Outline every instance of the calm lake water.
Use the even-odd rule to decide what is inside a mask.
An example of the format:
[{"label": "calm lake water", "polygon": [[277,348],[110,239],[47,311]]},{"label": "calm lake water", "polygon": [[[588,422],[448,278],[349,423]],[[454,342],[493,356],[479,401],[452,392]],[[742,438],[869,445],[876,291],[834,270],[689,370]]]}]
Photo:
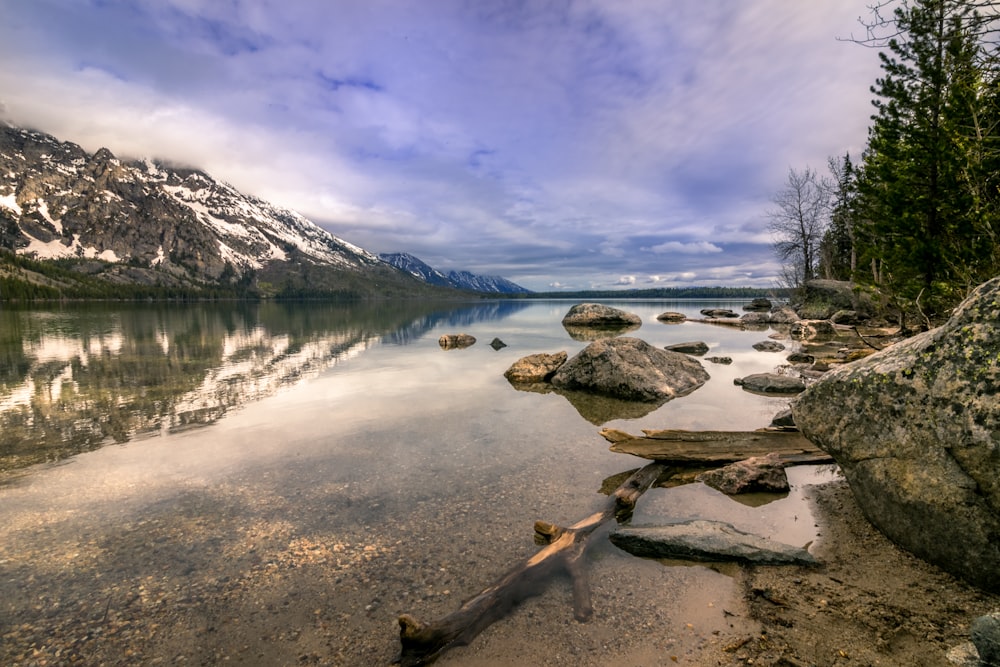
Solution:
[{"label": "calm lake water", "polygon": [[[605,301],[641,316],[642,327],[627,334],[659,346],[699,339],[733,365],[703,363],[712,379],[697,391],[640,415],[619,404],[516,390],[502,375],[514,361],[531,353],[565,351],[571,356],[584,347],[559,324],[571,301],[486,301],[473,303],[115,305],[0,310],[0,635],[0,663],[82,661],[234,661],[238,664],[382,664],[397,647],[395,616],[404,611],[431,618],[450,612],[534,549],[531,526],[536,518],[568,525],[602,506],[602,481],[646,462],[610,452],[599,428],[748,430],[766,426],[789,400],[749,394],[733,384],[734,378],[775,369],[787,354],[756,352],[751,346],[775,333],[693,323],[663,325],[655,316],[669,309],[696,317],[705,306],[741,309],[744,301]],[[559,587],[516,612],[510,629],[490,629],[469,648],[448,653],[438,664],[519,664],[518,641],[533,651],[535,664],[587,664],[579,655],[538,648],[566,631],[598,661],[627,656],[638,665],[694,653],[727,623],[720,607],[698,596],[698,589],[732,597],[726,575],[705,568],[646,562],[618,551],[608,543],[595,550],[594,596],[623,572],[640,572],[644,583],[686,591],[670,606],[702,621],[701,634],[623,638],[625,616],[595,598],[595,621],[576,625]],[[701,485],[652,490],[641,499],[633,524],[695,517],[723,519],[743,529],[801,546],[817,537],[801,488],[828,473],[807,466],[790,470],[793,493],[767,504],[737,502]],[[467,349],[441,350],[437,339],[445,333],[470,333],[479,341]],[[609,603],[630,586],[619,581],[605,592]],[[496,336],[508,346],[495,351],[488,343]]]}]

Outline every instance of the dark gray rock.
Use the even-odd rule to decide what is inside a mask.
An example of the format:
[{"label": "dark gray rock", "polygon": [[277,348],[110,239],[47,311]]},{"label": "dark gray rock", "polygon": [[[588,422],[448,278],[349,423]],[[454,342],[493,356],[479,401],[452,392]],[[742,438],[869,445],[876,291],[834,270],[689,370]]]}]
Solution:
[{"label": "dark gray rock", "polygon": [[979,654],[980,666],[985,667],[1000,667],[1000,610],[977,618],[973,622],[971,628],[971,639]]},{"label": "dark gray rock", "polygon": [[607,305],[590,303],[583,303],[572,306],[561,322],[564,326],[577,327],[628,327],[641,325],[641,318],[634,314]]},{"label": "dark gray rock", "polygon": [[987,590],[1000,592],[1000,360],[1000,277],[980,286],[962,303],[945,325],[894,345],[861,360],[834,368],[793,402],[794,419],[807,438],[832,455],[843,470],[858,504],[871,522],[897,544],[953,574]]},{"label": "dark gray rock", "polygon": [[780,352],[786,349],[784,345],[776,341],[772,341],[762,341],[752,345],[753,349],[764,352]]},{"label": "dark gray rock", "polygon": [[794,352],[786,357],[787,361],[794,364],[810,364],[814,363],[816,359],[813,355],[802,352]]},{"label": "dark gray rock", "polygon": [[499,350],[508,346],[501,340],[497,336],[490,342],[490,346],[495,350]]},{"label": "dark gray rock", "polygon": [[553,385],[564,389],[587,391],[626,400],[648,402],[662,402],[693,392],[710,378],[700,363],[686,355],[659,349],[637,338],[622,337],[593,342],[564,364],[552,378]]},{"label": "dark gray rock", "polygon": [[703,520],[694,520],[686,522],[652,527],[624,527],[615,529],[609,536],[613,544],[634,555],[644,557],[719,562],[735,561],[763,565],[795,564],[800,565],[817,565],[818,561],[805,549],[770,540],[741,531],[726,523]]},{"label": "dark gray rock", "polygon": [[709,349],[708,345],[701,341],[693,341],[664,346],[666,350],[697,356],[704,355]]},{"label": "dark gray rock", "polygon": [[759,312],[766,312],[772,310],[772,302],[766,298],[754,298],[751,302],[743,307],[744,311]]},{"label": "dark gray rock", "polygon": [[806,389],[806,385],[801,379],[772,373],[762,373],[749,375],[743,378],[736,378],[733,383],[741,386],[747,391],[772,394],[797,394],[802,392]]},{"label": "dark gray rock", "polygon": [[733,363],[733,359],[728,356],[713,356],[711,357],[707,357],[705,360],[709,362],[724,365],[729,365]]},{"label": "dark gray rock", "polygon": [[791,409],[786,409],[776,414],[772,419],[770,426],[772,428],[787,429],[791,429],[796,427]]},{"label": "dark gray rock", "polygon": [[527,356],[520,359],[513,364],[505,371],[504,375],[511,383],[524,384],[547,382],[566,361],[568,357],[567,352],[561,351],[553,354],[540,353]]},{"label": "dark gray rock", "polygon": [[699,474],[695,479],[728,495],[756,492],[782,493],[789,491],[789,482],[783,465],[778,455],[773,453],[765,456],[750,458]]},{"label": "dark gray rock", "polygon": [[686,321],[687,317],[683,313],[668,311],[657,316],[657,320],[666,323],[681,323]]},{"label": "dark gray rock", "polygon": [[462,333],[460,334],[447,334],[440,336],[438,341],[439,345],[442,349],[463,349],[471,346],[476,342],[476,338],[468,334]]},{"label": "dark gray rock", "polygon": [[700,310],[700,313],[705,316],[711,318],[737,318],[740,316],[730,309],[714,308],[708,308]]}]

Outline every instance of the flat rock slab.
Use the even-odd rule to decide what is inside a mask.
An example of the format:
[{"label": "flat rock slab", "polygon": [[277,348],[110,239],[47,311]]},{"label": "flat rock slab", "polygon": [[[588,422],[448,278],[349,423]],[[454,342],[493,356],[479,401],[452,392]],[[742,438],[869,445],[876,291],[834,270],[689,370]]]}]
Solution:
[{"label": "flat rock slab", "polygon": [[631,554],[642,557],[690,560],[706,562],[726,562],[733,561],[758,565],[819,565],[818,561],[806,550],[741,531],[726,523],[706,520],[693,520],[688,522],[646,527],[623,527],[615,529],[609,536],[612,543]]},{"label": "flat rock slab", "polygon": [[741,386],[748,391],[760,393],[793,395],[805,391],[806,385],[801,379],[772,373],[759,373],[735,379],[734,384]]}]

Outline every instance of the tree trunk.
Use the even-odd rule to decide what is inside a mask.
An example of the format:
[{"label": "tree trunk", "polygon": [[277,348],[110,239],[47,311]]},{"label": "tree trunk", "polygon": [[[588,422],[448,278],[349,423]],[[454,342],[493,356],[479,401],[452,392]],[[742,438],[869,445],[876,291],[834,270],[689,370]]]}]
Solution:
[{"label": "tree trunk", "polygon": [[401,652],[396,661],[405,667],[429,664],[450,648],[467,644],[492,623],[502,618],[522,600],[539,593],[550,574],[558,568],[565,568],[573,579],[574,616],[580,621],[588,620],[593,610],[584,556],[589,536],[599,527],[613,517],[622,522],[631,517],[637,500],[667,468],[665,463],[653,462],[638,470],[615,490],[606,508],[566,528],[542,521],[535,522],[535,538],[537,543],[547,545],[537,553],[516,566],[492,585],[462,605],[460,609],[435,621],[424,623],[407,614],[399,616]]}]

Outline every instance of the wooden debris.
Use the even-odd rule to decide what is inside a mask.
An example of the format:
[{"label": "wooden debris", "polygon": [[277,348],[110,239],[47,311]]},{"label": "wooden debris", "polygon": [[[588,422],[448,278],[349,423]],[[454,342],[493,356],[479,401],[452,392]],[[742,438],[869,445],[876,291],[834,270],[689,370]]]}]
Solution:
[{"label": "wooden debris", "polygon": [[565,528],[543,521],[535,522],[535,543],[546,544],[544,548],[512,569],[492,585],[462,605],[460,609],[437,620],[425,623],[408,614],[399,616],[401,652],[396,661],[405,667],[430,664],[449,648],[467,644],[492,623],[502,618],[522,600],[541,592],[542,585],[553,571],[563,567],[570,574],[573,584],[574,615],[578,621],[586,621],[593,612],[588,575],[583,557],[589,536],[601,525],[613,518],[621,522],[631,517],[637,500],[668,467],[663,462],[653,462],[635,472],[614,491],[605,509]]},{"label": "wooden debris", "polygon": [[603,429],[600,434],[611,443],[610,451],[629,454],[644,458],[679,465],[722,465],[775,452],[785,465],[825,463],[834,462],[831,457],[814,445],[799,432],[778,430],[730,431],[644,430],[644,436],[635,436],[613,429]]}]

